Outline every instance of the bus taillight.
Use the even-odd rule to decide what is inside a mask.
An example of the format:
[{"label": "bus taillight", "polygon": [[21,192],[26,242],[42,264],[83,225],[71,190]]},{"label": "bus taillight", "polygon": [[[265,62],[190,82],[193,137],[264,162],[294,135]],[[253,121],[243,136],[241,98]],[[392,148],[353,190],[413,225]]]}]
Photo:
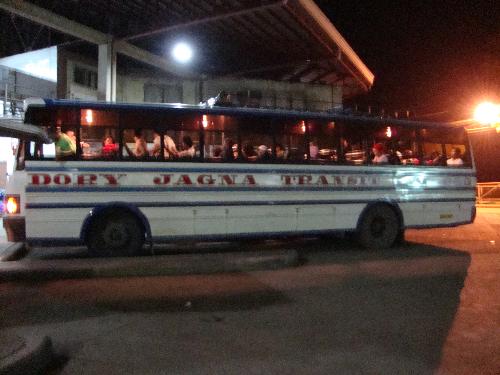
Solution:
[{"label": "bus taillight", "polygon": [[20,212],[20,197],[18,196],[8,196],[10,195],[6,196],[6,200],[5,209],[8,214],[19,214]]}]

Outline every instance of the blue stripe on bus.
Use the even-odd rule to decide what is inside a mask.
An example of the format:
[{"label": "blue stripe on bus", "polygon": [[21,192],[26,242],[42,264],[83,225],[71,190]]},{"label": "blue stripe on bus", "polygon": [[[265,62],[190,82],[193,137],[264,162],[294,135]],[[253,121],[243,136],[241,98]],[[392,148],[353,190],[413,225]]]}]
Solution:
[{"label": "blue stripe on bus", "polygon": [[446,187],[440,186],[415,188],[411,187],[377,186],[221,186],[217,187],[211,186],[180,186],[176,187],[162,186],[56,186],[30,185],[26,187],[26,192],[46,192],[50,193],[55,192],[149,192],[251,192],[271,192],[275,191],[280,192],[319,192],[323,191],[327,192],[336,191],[398,191],[402,190],[417,191],[433,191],[442,190],[465,191],[475,191],[475,187]]},{"label": "blue stripe on bus", "polygon": [[[350,204],[363,204],[373,202],[383,202],[383,200],[363,199],[358,200],[305,200],[301,201],[295,200],[261,201],[248,201],[244,202],[238,201],[208,201],[186,202],[126,202],[128,204],[143,208],[154,207],[202,207],[247,206],[268,206],[291,205],[327,205]],[[106,205],[105,202],[88,202],[84,203],[30,203],[26,204],[26,209],[59,209],[82,208],[92,208],[98,206]],[[442,199],[423,199],[403,200],[399,199],[391,200],[391,202],[404,203],[423,203],[446,202],[474,202],[476,198],[444,198]]]},{"label": "blue stripe on bus", "polygon": [[[141,173],[145,172],[149,173],[153,172],[192,173],[222,173],[261,174],[326,174],[324,173],[333,174],[362,175],[366,174],[387,175],[393,176],[398,172],[405,171],[405,168],[400,168],[396,171],[392,170],[363,170],[359,171],[353,170],[345,170],[333,169],[335,170],[323,169],[286,169],[282,168],[274,169],[232,168],[228,169],[220,168],[194,167],[159,167],[153,168],[149,167],[145,168],[119,167],[66,167],[62,166],[46,167],[45,166],[37,167],[26,166],[26,171],[31,172],[89,172],[93,171],[98,172],[132,172]],[[455,170],[448,172],[445,168],[440,170],[426,170],[425,172],[430,174],[452,176],[462,176],[475,177],[475,172],[467,170],[460,173]],[[383,166],[372,166],[371,168],[388,168]],[[419,171],[410,171],[406,169],[407,172],[415,173]]]}]

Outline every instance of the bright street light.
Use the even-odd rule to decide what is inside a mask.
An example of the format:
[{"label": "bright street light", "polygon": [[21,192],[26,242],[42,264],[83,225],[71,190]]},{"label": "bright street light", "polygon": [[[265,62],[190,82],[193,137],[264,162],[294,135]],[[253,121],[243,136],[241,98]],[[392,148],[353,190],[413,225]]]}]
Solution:
[{"label": "bright street light", "polygon": [[500,105],[489,102],[480,103],[476,108],[474,112],[474,119],[478,122],[483,125],[494,125],[500,123]]},{"label": "bright street light", "polygon": [[173,47],[172,51],[172,55],[176,61],[177,61],[184,64],[190,61],[193,55],[193,51],[191,47],[187,43],[183,42],[179,42]]}]

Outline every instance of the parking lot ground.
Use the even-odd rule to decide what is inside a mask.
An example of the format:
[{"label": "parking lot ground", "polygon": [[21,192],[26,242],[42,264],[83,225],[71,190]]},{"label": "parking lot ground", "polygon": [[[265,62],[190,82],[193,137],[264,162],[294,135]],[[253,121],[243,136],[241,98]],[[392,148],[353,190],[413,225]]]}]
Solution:
[{"label": "parking lot ground", "polygon": [[[475,224],[455,228],[408,231],[406,244],[393,249],[375,252],[359,249],[344,239],[299,239],[282,243],[254,243],[250,246],[265,250],[269,248],[295,249],[302,258],[302,266],[276,270],[196,275],[70,279],[5,282],[0,284],[1,328],[5,334],[50,336],[59,359],[49,372],[55,374],[94,374],[219,373],[412,374],[498,374],[500,353],[500,271],[500,244],[499,240],[500,210],[479,210]],[[240,251],[239,244],[233,244],[233,249],[224,246],[224,251]]]}]

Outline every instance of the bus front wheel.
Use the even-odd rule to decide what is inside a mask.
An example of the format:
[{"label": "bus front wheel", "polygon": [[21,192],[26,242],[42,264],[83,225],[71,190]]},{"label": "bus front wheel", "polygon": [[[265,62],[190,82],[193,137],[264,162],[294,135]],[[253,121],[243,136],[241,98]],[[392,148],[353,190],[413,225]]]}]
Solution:
[{"label": "bus front wheel", "polygon": [[397,240],[401,237],[401,231],[399,219],[395,211],[390,207],[386,205],[377,205],[368,209],[363,215],[359,223],[356,233],[356,237],[359,244],[365,248],[374,250],[388,248],[394,245]]},{"label": "bus front wheel", "polygon": [[87,243],[90,254],[96,256],[130,256],[139,254],[143,247],[145,235],[141,225],[133,215],[124,212],[116,211],[103,215],[95,220],[90,231]]}]

